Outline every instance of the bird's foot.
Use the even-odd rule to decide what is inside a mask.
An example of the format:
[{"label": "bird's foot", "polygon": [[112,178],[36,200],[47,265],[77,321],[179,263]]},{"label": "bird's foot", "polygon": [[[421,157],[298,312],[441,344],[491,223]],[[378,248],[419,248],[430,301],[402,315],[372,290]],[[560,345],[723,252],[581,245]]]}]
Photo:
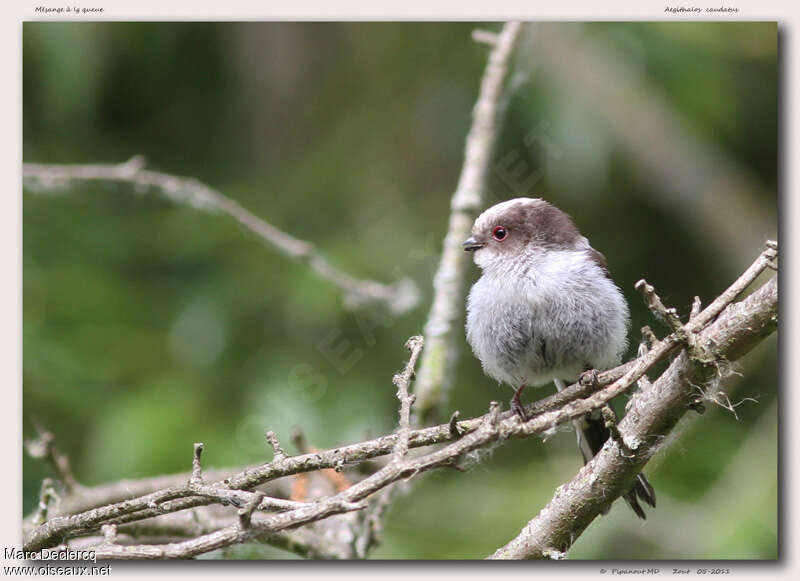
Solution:
[{"label": "bird's foot", "polygon": [[584,386],[590,386],[596,390],[599,386],[599,373],[597,369],[589,369],[580,374],[579,383]]}]

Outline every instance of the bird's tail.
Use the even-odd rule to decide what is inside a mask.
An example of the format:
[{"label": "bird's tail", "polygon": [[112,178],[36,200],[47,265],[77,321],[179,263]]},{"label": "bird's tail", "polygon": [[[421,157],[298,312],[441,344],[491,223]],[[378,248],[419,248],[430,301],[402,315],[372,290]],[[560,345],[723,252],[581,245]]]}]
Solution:
[{"label": "bird's tail", "polygon": [[655,491],[652,486],[643,474],[639,473],[637,477],[636,481],[632,489],[623,495],[625,500],[638,517],[644,520],[646,516],[645,512],[638,501],[641,500],[655,509],[656,503]]},{"label": "bird's tail", "polygon": [[[595,410],[574,421],[579,447],[584,460],[584,464],[588,463],[601,448],[611,435],[599,410]],[[633,487],[622,496],[639,518],[646,519],[646,515],[639,502],[641,500],[655,509],[656,503],[656,497],[654,489],[644,475],[639,473]]]},{"label": "bird's tail", "polygon": [[[603,446],[610,436],[610,431],[606,426],[600,410],[595,410],[573,421],[576,432],[578,444],[585,464],[589,462]],[[641,501],[654,508],[656,507],[656,497],[654,489],[644,475],[639,473],[633,487],[622,496],[639,518],[646,519],[646,515],[639,501]],[[556,385],[559,390],[563,389],[563,382],[557,381]]]}]

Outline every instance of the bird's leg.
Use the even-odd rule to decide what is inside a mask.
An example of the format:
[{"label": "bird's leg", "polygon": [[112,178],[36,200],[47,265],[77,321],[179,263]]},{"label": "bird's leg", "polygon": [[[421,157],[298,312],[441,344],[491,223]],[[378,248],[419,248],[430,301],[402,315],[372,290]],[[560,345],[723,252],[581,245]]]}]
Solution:
[{"label": "bird's leg", "polygon": [[521,395],[526,385],[522,383],[515,391],[510,403],[511,410],[517,414],[520,417],[521,421],[526,422],[528,418],[523,406],[520,400]]}]

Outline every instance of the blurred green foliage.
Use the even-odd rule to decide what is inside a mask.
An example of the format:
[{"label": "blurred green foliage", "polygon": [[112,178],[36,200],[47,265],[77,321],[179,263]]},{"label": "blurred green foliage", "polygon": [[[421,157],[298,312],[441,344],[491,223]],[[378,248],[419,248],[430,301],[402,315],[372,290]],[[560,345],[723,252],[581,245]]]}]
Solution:
[{"label": "blurred green foliage", "polygon": [[[421,331],[431,296],[431,281],[462,161],[463,144],[488,51],[470,39],[471,23],[25,23],[23,33],[24,161],[45,163],[118,163],[142,153],[154,169],[201,179],[285,231],[316,244],[332,262],[353,275],[387,282],[409,275],[423,289],[423,304],[405,317],[347,312],[334,288],[267,247],[223,215],[206,214],[121,185],[81,185],[66,191],[25,193],[23,202],[23,428],[29,436],[34,417],[53,431],[83,484],[183,471],[190,467],[192,442],[204,441],[208,466],[239,466],[268,458],[262,432],[271,428],[288,444],[289,427],[300,424],[315,447],[335,446],[394,429],[397,403],[390,377],[404,364],[404,339]],[[633,308],[632,355],[643,323],[660,330],[632,288],[644,276],[685,316],[696,293],[707,303],[736,276],[704,242],[704,235],[644,195],[650,187],[594,114],[553,89],[537,70],[536,55],[521,48],[516,60],[518,76],[498,152],[515,151],[543,176],[531,192],[512,192],[493,175],[491,201],[526,193],[544,196],[569,213],[601,252]],[[730,399],[756,398],[735,408],[738,418],[714,405],[702,418],[690,418],[647,469],[661,503],[642,525],[621,503],[591,526],[571,551],[573,559],[706,558],[771,559],[777,558],[777,346],[773,337],[738,366]],[[777,216],[777,30],[774,23],[607,23],[583,25],[582,34],[628,61],[702,139],[730,158],[768,191],[755,201]],[[547,440],[510,442],[482,455],[469,472],[428,474],[388,515],[384,542],[374,556],[385,558],[480,558],[507,542],[580,466],[573,435],[566,429]],[[489,400],[511,396],[486,379],[463,341],[450,404],[465,417],[484,412]],[[565,155],[556,163],[524,137],[544,119]],[[364,352],[343,374],[318,346],[327,339]],[[24,458],[24,511],[32,510],[45,466]],[[301,387],[309,374],[317,374],[312,388]],[[364,333],[364,316],[376,327]]]}]

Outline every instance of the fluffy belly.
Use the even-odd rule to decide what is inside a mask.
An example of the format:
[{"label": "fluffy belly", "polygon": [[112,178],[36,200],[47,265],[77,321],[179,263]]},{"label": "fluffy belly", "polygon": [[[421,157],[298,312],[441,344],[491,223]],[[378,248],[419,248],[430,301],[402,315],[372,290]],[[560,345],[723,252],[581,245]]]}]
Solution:
[{"label": "fluffy belly", "polygon": [[605,368],[615,364],[619,348],[611,338],[611,329],[607,322],[610,313],[580,312],[578,317],[573,312],[567,317],[557,301],[550,304],[555,308],[533,307],[529,304],[504,303],[495,300],[489,308],[470,308],[467,319],[467,339],[487,375],[515,387],[524,384],[534,386],[550,382],[554,378],[573,380],[586,368]]},{"label": "fluffy belly", "polygon": [[533,318],[518,316],[521,309],[510,307],[499,313],[495,313],[485,317],[473,317],[468,322],[468,339],[473,351],[481,363],[486,374],[495,379],[517,387],[522,384],[539,385],[549,382],[555,377],[571,377],[581,372],[581,365],[574,362],[580,357],[573,356],[571,361],[565,361],[565,351],[560,341],[542,329],[538,329]]}]

